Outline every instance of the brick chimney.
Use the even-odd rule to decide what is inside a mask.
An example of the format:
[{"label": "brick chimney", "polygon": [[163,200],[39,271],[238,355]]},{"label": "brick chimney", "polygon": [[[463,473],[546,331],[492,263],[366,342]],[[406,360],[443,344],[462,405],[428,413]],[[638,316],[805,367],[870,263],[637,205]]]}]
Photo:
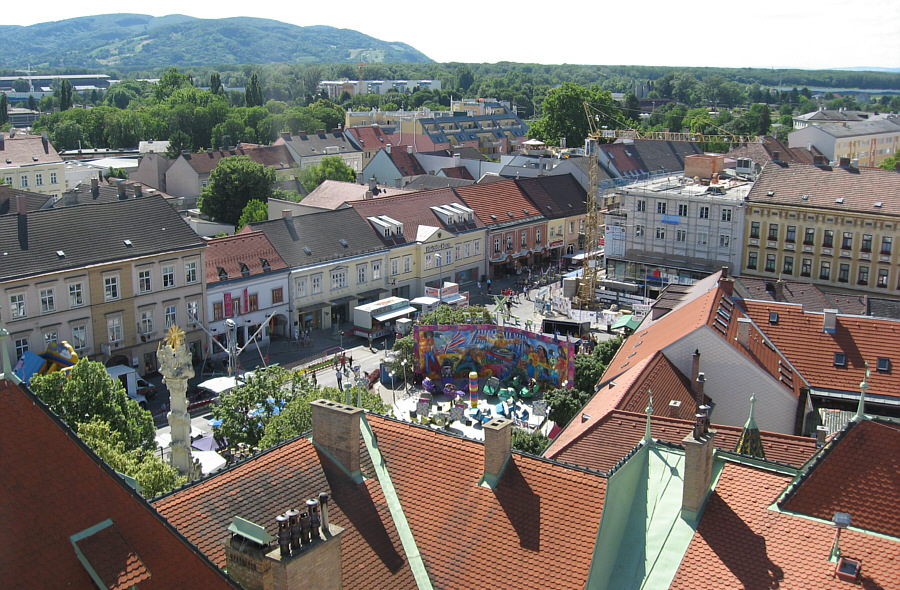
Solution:
[{"label": "brick chimney", "polygon": [[749,343],[751,327],[751,318],[741,317],[738,318],[737,335],[737,342],[746,349],[749,349]]},{"label": "brick chimney", "polygon": [[496,418],[483,425],[485,439],[484,444],[484,473],[480,483],[492,488],[497,484],[511,456],[511,445],[512,421],[504,418]]},{"label": "brick chimney", "polygon": [[702,372],[700,372],[697,377],[694,387],[695,391],[695,400],[698,407],[702,406],[706,402],[705,391],[705,374]]},{"label": "brick chimney", "polygon": [[116,180],[116,182],[118,197],[121,200],[126,199],[126,184],[124,180]]},{"label": "brick chimney", "polygon": [[699,374],[700,364],[700,358],[701,354],[698,349],[696,349],[692,356],[692,362],[691,383],[692,385],[697,382]]},{"label": "brick chimney", "polygon": [[721,277],[719,283],[719,285],[725,293],[729,296],[733,296],[734,284],[734,279],[729,276],[729,270],[727,266],[723,266],[721,269]]},{"label": "brick chimney", "polygon": [[827,163],[827,158],[823,155],[814,155],[813,158],[813,164],[817,166],[826,166],[828,162]]},{"label": "brick chimney", "polygon": [[836,331],[836,327],[837,315],[839,310],[835,309],[823,309],[823,332],[825,333],[834,334]]},{"label": "brick chimney", "polygon": [[369,190],[367,190],[364,195],[364,200],[370,200],[374,198],[374,196],[373,191]]},{"label": "brick chimney", "polygon": [[377,180],[373,175],[368,181],[368,186],[370,191],[374,192],[377,187]]},{"label": "brick chimney", "polygon": [[362,409],[325,400],[320,399],[311,403],[314,445],[347,472],[350,477],[357,481],[362,481],[360,465],[360,419],[363,413]]},{"label": "brick chimney", "polygon": [[668,405],[669,413],[669,417],[679,419],[681,410],[682,402],[679,400],[671,400]]},{"label": "brick chimney", "polygon": [[842,168],[849,168],[850,166],[850,158],[848,157],[841,157],[839,160],[839,166]]},{"label": "brick chimney", "polygon": [[714,455],[714,447],[713,442],[716,432],[709,429],[708,406],[701,406],[695,417],[695,424],[692,432],[685,437],[682,442],[685,448],[684,482],[682,504],[682,515],[686,518],[692,520],[698,516],[704,505],[710,488]]},{"label": "brick chimney", "polygon": [[133,191],[135,199],[136,198],[141,198],[143,197],[142,184],[137,182],[132,184]]},{"label": "brick chimney", "polygon": [[774,295],[775,301],[784,301],[784,289],[785,281],[780,278],[774,284],[775,289],[774,290]]}]

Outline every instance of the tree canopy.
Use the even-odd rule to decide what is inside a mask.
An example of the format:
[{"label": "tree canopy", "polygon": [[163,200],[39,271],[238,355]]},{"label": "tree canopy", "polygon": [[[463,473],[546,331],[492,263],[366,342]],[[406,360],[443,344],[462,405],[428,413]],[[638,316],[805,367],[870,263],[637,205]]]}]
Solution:
[{"label": "tree canopy", "polygon": [[609,91],[601,90],[599,86],[586,87],[569,82],[549,91],[542,104],[542,117],[531,126],[530,134],[534,137],[553,145],[559,145],[561,138],[565,138],[567,147],[575,147],[583,145],[591,129],[584,103],[589,103],[589,112],[595,119],[597,129],[605,126],[613,129],[622,127],[625,119],[611,95]]},{"label": "tree canopy", "polygon": [[268,204],[259,200],[253,199],[248,202],[243,211],[236,227],[236,231],[240,231],[245,225],[256,222],[264,221],[268,219]]},{"label": "tree canopy", "polygon": [[325,156],[319,165],[308,166],[302,169],[299,174],[299,180],[307,193],[311,192],[326,180],[333,180],[347,182],[356,182],[356,174],[354,170],[342,160],[340,156]]},{"label": "tree canopy", "polygon": [[217,221],[236,225],[248,203],[254,199],[266,203],[272,194],[275,181],[275,173],[273,169],[253,161],[247,156],[231,156],[221,160],[218,165],[210,174],[208,185],[203,189],[199,201],[200,211]]}]

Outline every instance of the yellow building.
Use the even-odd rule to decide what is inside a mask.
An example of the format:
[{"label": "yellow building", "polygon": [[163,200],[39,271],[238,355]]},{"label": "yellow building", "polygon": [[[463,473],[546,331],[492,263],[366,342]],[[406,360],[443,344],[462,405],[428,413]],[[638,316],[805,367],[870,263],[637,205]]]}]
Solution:
[{"label": "yellow building", "polygon": [[900,204],[895,197],[900,191],[900,173],[875,169],[859,169],[848,166],[789,164],[770,162],[764,168],[747,199],[743,273],[774,278],[799,278],[827,288],[897,297],[900,293],[900,271],[896,244],[900,238]]},{"label": "yellow building", "polygon": [[0,181],[14,188],[54,196],[61,196],[65,189],[65,164],[46,137],[21,133],[12,130],[9,134],[0,133]]}]

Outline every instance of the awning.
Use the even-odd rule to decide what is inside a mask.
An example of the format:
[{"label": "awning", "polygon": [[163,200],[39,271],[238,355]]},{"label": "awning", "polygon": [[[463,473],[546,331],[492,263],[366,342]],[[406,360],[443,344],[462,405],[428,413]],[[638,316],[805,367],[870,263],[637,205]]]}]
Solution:
[{"label": "awning", "polygon": [[411,313],[415,313],[419,310],[411,306],[406,307],[398,310],[393,310],[384,314],[380,315],[373,316],[373,320],[374,319],[380,322],[403,316]]},{"label": "awning", "polygon": [[442,299],[442,302],[448,304],[454,304],[466,300],[465,297],[458,294],[455,294]]},{"label": "awning", "polygon": [[410,304],[427,306],[434,305],[440,302],[440,299],[434,297],[426,296],[422,296],[414,299],[410,301]]},{"label": "awning", "polygon": [[216,452],[214,451],[206,451],[194,450],[192,453],[192,457],[199,460],[201,467],[202,474],[207,475],[220,470],[226,466],[227,460]]},{"label": "awning", "polygon": [[356,298],[360,300],[370,298],[376,298],[380,296],[386,290],[378,289],[373,290],[358,294]]},{"label": "awning", "polygon": [[582,252],[571,255],[565,255],[564,258],[570,257],[574,261],[580,261],[587,257],[598,256],[603,254],[603,249],[598,249],[592,253],[588,253]]},{"label": "awning", "polygon": [[356,299],[356,297],[354,296],[344,296],[329,302],[332,306],[340,305]]},{"label": "awning", "polygon": [[618,318],[611,327],[611,329],[616,329],[624,327],[633,331],[637,329],[641,322],[641,318],[637,318],[633,315],[629,314],[630,315],[623,315]]}]

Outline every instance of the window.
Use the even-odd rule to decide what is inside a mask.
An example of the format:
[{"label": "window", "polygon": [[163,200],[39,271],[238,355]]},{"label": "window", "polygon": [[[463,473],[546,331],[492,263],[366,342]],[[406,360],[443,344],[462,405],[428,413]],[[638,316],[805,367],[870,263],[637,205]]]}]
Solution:
[{"label": "window", "polygon": [[758,252],[749,252],[748,256],[747,269],[756,269],[758,265]]},{"label": "window", "polygon": [[813,245],[815,237],[815,228],[805,228],[805,235],[803,244],[807,245]]},{"label": "window", "polygon": [[684,230],[676,230],[676,242],[686,242],[686,231]]},{"label": "window", "polygon": [[[259,307],[258,297],[258,293],[249,293],[247,303],[247,312],[251,312],[258,311]],[[189,302],[188,305],[189,310],[192,302]]]},{"label": "window", "polygon": [[47,289],[41,289],[39,293],[41,305],[41,313],[49,313],[55,311],[55,300],[54,291],[51,287]]},{"label": "window", "polygon": [[162,273],[163,287],[164,289],[171,288],[175,286],[175,268],[173,264],[169,266],[162,266]]},{"label": "window", "polygon": [[42,174],[40,173],[36,173],[35,176],[35,182],[37,186],[42,186],[43,184]]},{"label": "window", "polygon": [[151,309],[147,311],[142,311],[141,314],[140,327],[141,325],[141,334],[148,334],[153,332],[153,313]]},{"label": "window", "polygon": [[[432,255],[428,254],[426,254],[424,258],[425,264],[425,269],[429,271],[432,267],[433,263],[435,259]],[[438,265],[440,264],[440,260],[438,260]]]},{"label": "window", "polygon": [[322,293],[322,274],[311,275],[311,294],[318,294]]},{"label": "window", "polygon": [[50,184],[57,184],[57,173],[55,172],[50,172]]},{"label": "window", "polygon": [[846,353],[836,352],[833,358],[833,363],[835,367],[846,367]]},{"label": "window", "polygon": [[25,296],[23,292],[19,294],[14,294],[10,295],[10,307],[11,319],[20,318],[26,316]]},{"label": "window", "polygon": [[822,246],[828,248],[833,247],[834,239],[834,234],[833,230],[824,230],[823,242]]},{"label": "window", "polygon": [[708,244],[708,234],[705,232],[698,232],[697,237],[697,245],[702,246],[707,246]]},{"label": "window", "polygon": [[758,239],[760,235],[760,222],[756,221],[751,222],[750,235],[749,237],[753,239]]},{"label": "window", "polygon": [[29,350],[29,347],[27,338],[20,338],[14,340],[15,346],[16,359],[21,358],[22,355]]},{"label": "window", "polygon": [[635,237],[642,237],[644,234],[644,226],[636,223],[635,228]]},{"label": "window", "polygon": [[403,273],[407,273],[411,272],[412,260],[412,259],[411,255],[407,255],[403,257]]},{"label": "window", "polygon": [[57,330],[52,330],[43,333],[44,346],[48,347],[54,344],[58,343],[59,339]]},{"label": "window", "polygon": [[657,214],[666,214],[667,210],[667,203],[663,202],[657,202]]},{"label": "window", "polygon": [[279,287],[271,290],[271,301],[273,305],[283,302],[283,287]]},{"label": "window", "polygon": [[107,318],[108,341],[112,343],[120,342],[122,339],[122,334],[121,317],[119,316]]},{"label": "window", "polygon": [[535,233],[535,241],[537,244],[541,244],[542,240],[542,233],[541,228],[536,228]]},{"label": "window", "polygon": [[507,240],[506,249],[508,250],[512,250],[513,246],[513,238],[512,234],[507,234]]},{"label": "window", "polygon": [[465,242],[464,247],[464,257],[467,258],[471,256],[471,242]]},{"label": "window", "polygon": [[521,231],[520,234],[520,245],[522,249],[526,248],[527,244],[527,231]]},{"label": "window", "polygon": [[728,248],[730,245],[730,235],[720,234],[719,239],[719,247],[722,248]]},{"label": "window", "polygon": [[474,242],[474,255],[477,256],[481,254],[481,244],[480,239],[476,239]]},{"label": "window", "polygon": [[177,311],[175,305],[169,305],[165,307],[165,324],[167,329],[170,328],[177,323]]},{"label": "window", "polygon": [[139,293],[147,293],[151,291],[151,270],[141,270],[138,274]]},{"label": "window", "polygon": [[820,271],[819,280],[830,280],[830,261],[822,261],[820,264]]},{"label": "window", "polygon": [[882,238],[881,251],[880,249],[881,254],[890,255],[892,248],[892,237],[885,236]]},{"label": "window", "polygon": [[13,182],[14,180],[13,176],[6,176],[5,179],[5,183],[11,187],[13,186]]},{"label": "window", "polygon": [[890,372],[890,362],[889,358],[885,357],[877,357],[877,365],[876,370],[879,372]]},{"label": "window", "polygon": [[223,302],[214,302],[212,306],[213,317],[213,321],[218,321],[224,319],[224,307]]},{"label": "window", "polygon": [[852,249],[852,245],[853,237],[852,232],[843,232],[842,239],[841,248],[845,250]]},{"label": "window", "polygon": [[22,174],[20,178],[21,187],[23,188],[27,188],[28,186],[28,179],[27,175],[23,174]]},{"label": "window", "polygon": [[104,278],[104,292],[106,301],[117,300],[119,297],[118,276],[108,276]]},{"label": "window", "polygon": [[732,220],[732,209],[728,208],[723,208],[722,211],[721,220],[724,222],[731,222]]},{"label": "window", "polygon": [[584,233],[585,229],[585,219],[581,219],[579,222],[579,229],[580,233]]},{"label": "window", "polygon": [[698,210],[698,218],[701,219],[708,219],[709,217],[709,207],[707,206],[701,206]]},{"label": "window", "polygon": [[687,217],[688,215],[688,204],[678,204],[678,215],[682,217]]},{"label": "window", "polygon": [[794,260],[793,256],[785,256],[783,263],[783,273],[789,275],[793,273],[793,268]]},{"label": "window", "polygon": [[775,272],[775,266],[776,262],[774,254],[767,254],[766,257],[765,268],[765,272]]},{"label": "window", "polygon": [[295,289],[297,297],[305,297],[307,294],[307,281],[306,277],[302,277],[297,279],[295,283]]},{"label": "window", "polygon": [[338,268],[331,271],[331,290],[341,289],[347,287],[347,274],[346,269],[342,268]]},{"label": "window", "polygon": [[76,351],[80,351],[86,348],[86,325],[77,325],[72,327],[72,343],[73,347]]},{"label": "window", "polygon": [[811,277],[811,269],[812,263],[811,259],[803,258],[801,262],[801,270],[800,275],[804,277]]},{"label": "window", "polygon": [[454,259],[456,260],[460,260],[461,258],[461,251],[462,245],[460,244],[455,244],[454,251]]},{"label": "window", "polygon": [[574,233],[574,221],[570,221],[569,224],[569,233]]},{"label": "window", "polygon": [[665,238],[665,228],[663,227],[659,227],[659,226],[655,228],[655,238],[658,240],[664,240]]},{"label": "window", "polygon": [[188,284],[196,283],[198,279],[197,268],[197,261],[189,261],[185,263],[185,282]]},{"label": "window", "polygon": [[452,256],[450,251],[448,250],[445,254],[445,265],[449,265],[448,266],[452,264]]},{"label": "window", "polygon": [[877,284],[876,282],[877,287],[882,288],[887,288],[888,282],[889,270],[881,267],[878,271]]},{"label": "window", "polygon": [[867,285],[869,278],[869,266],[860,266],[858,273],[858,285]]},{"label": "window", "polygon": [[395,258],[390,260],[391,268],[391,275],[395,275],[399,274],[399,262],[400,262],[399,258]]},{"label": "window", "polygon": [[871,252],[872,248],[872,235],[863,234],[861,244],[861,252]]},{"label": "window", "polygon": [[845,283],[849,282],[849,276],[850,264],[840,264],[839,267],[838,282]]},{"label": "window", "polygon": [[501,251],[501,239],[499,236],[494,238],[494,250],[495,254],[499,254]]},{"label": "window", "polygon": [[636,207],[637,207],[636,211],[639,212],[645,212],[646,210],[646,201],[644,200],[637,200]]},{"label": "window", "polygon": [[788,225],[787,229],[785,241],[793,244],[796,240],[796,226]]},{"label": "window", "polygon": [[771,223],[768,227],[768,240],[778,240],[778,224]]},{"label": "window", "polygon": [[376,281],[381,279],[381,260],[377,260],[372,262],[372,281]]}]

